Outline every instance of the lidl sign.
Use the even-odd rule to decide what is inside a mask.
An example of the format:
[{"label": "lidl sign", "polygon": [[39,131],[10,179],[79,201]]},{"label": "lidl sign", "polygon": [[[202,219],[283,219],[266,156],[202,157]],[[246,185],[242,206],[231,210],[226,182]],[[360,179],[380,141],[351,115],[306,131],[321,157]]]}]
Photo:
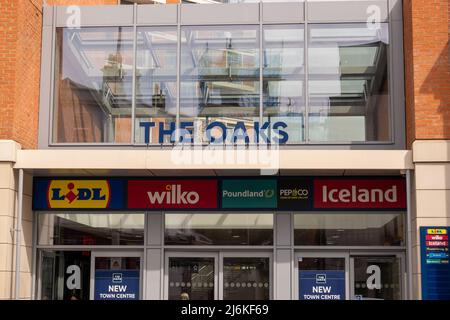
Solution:
[{"label": "lidl sign", "polygon": [[[372,209],[381,210],[406,210],[406,186],[404,178],[337,178],[311,177],[239,178],[156,178],[152,179],[144,178],[48,178],[38,177],[34,179],[33,200],[33,210],[148,210],[227,210],[252,209],[277,211],[348,210]],[[445,229],[431,228],[428,233],[430,246],[441,241],[448,241]]]},{"label": "lidl sign", "polygon": [[[123,181],[119,180],[105,179],[80,180],[74,179],[60,180],[62,179],[44,179],[42,180],[35,180],[34,186],[33,207],[35,210],[44,209],[118,209],[123,208],[123,196],[124,190]],[[37,190],[41,191],[45,190],[45,195]]]}]

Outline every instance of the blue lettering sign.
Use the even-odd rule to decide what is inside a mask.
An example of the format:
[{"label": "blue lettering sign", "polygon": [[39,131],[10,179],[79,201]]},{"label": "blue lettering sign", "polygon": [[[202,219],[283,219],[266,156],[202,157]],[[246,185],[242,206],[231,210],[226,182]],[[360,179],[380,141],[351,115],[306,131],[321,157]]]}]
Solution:
[{"label": "blue lettering sign", "polygon": [[[253,122],[254,138],[254,143],[266,143],[283,144],[287,143],[289,136],[285,129],[289,126],[284,122],[279,121],[272,124],[269,122],[265,122],[261,124],[257,121]],[[173,143],[177,140],[182,143],[193,143],[194,141],[193,137],[194,135],[193,129],[194,123],[190,121],[188,122],[180,122],[178,137],[175,139],[174,134],[176,126],[175,122],[169,122],[169,128],[166,128],[166,122],[159,122],[158,129],[158,142],[163,145],[165,136],[170,136],[170,142]],[[205,132],[206,140],[210,143],[214,143],[218,144],[227,141],[227,127],[224,123],[217,121],[213,121],[207,125]],[[238,121],[234,126],[232,135],[230,141],[233,143],[244,140],[246,144],[250,143],[250,138],[248,134],[248,129],[243,121]],[[144,129],[144,140],[145,144],[150,144],[150,129],[156,127],[156,123],[143,121],[138,125]],[[212,130],[216,128],[220,130],[220,134],[215,136],[212,135]],[[274,134],[269,134],[268,136],[267,130],[272,130]]]},{"label": "blue lettering sign", "polygon": [[299,300],[345,300],[345,272],[336,270],[331,271],[327,270],[299,270]]},{"label": "blue lettering sign", "polygon": [[95,294],[94,296],[95,300],[139,300],[140,282],[140,270],[95,270]]},{"label": "blue lettering sign", "polygon": [[143,127],[144,129],[144,142],[147,144],[151,143],[150,142],[150,128],[155,127],[155,123],[153,122],[140,122],[140,127]]},{"label": "blue lettering sign", "polygon": [[169,129],[165,129],[165,124],[164,122],[160,122],[159,125],[159,143],[162,144],[164,143],[164,136],[168,135],[170,138],[170,142],[173,143],[174,141],[173,134],[175,130],[175,122],[172,122],[168,125],[170,125],[170,128]]},{"label": "blue lettering sign", "polygon": [[[206,134],[207,140],[211,142],[212,143],[222,143],[225,141],[226,141],[227,134],[227,130],[226,126],[222,123],[217,121],[214,121],[209,124],[206,129]],[[214,138],[216,137],[211,136],[211,132],[214,127],[219,127],[222,131],[222,135],[220,139]]]}]

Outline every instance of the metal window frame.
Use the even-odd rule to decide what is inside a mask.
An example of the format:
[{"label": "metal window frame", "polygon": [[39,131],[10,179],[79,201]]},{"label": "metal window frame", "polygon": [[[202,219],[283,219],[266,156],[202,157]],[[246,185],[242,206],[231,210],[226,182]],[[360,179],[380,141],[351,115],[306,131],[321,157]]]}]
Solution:
[{"label": "metal window frame", "polygon": [[138,257],[140,260],[140,276],[139,287],[140,285],[139,292],[140,301],[144,295],[145,287],[144,271],[145,267],[145,263],[144,258],[145,256],[143,251],[116,251],[92,250],[90,258],[91,259],[90,272],[90,295],[89,293],[90,300],[95,300],[95,258],[100,257],[119,257],[123,258],[132,257]]},{"label": "metal window frame", "polygon": [[[275,7],[270,3],[226,5],[228,9],[232,8],[238,13],[240,18],[235,22],[232,17],[219,25],[259,25],[260,31],[260,50],[262,50],[262,34],[261,27],[267,25],[298,24],[304,25],[305,39],[304,49],[305,59],[304,92],[305,104],[304,143],[291,143],[279,146],[284,149],[357,149],[361,150],[380,149],[404,149],[406,137],[405,128],[405,112],[402,21],[402,15],[401,0],[364,0],[358,1],[367,5],[374,4],[383,5],[382,23],[389,23],[388,77],[389,81],[389,113],[390,141],[338,141],[308,142],[308,71],[307,55],[308,47],[308,23],[364,23],[367,17],[362,14],[360,6],[352,10],[355,1],[328,2],[349,10],[355,18],[338,20],[329,17],[330,11],[324,13],[324,19],[312,21],[308,18],[310,14],[309,9],[314,8],[314,2],[310,3],[306,1],[297,3],[277,3]],[[46,70],[41,70],[41,92],[39,126],[39,148],[45,149],[66,148],[121,148],[125,149],[150,148],[169,148],[174,145],[170,143],[148,145],[134,142],[134,119],[132,119],[131,143],[53,143],[55,92],[56,27],[61,27],[62,16],[66,7],[44,7],[44,21],[42,51],[44,57],[42,64],[51,66],[51,74]],[[134,27],[134,55],[136,60],[136,27],[141,26],[173,26],[178,28],[177,79],[177,105],[176,128],[179,128],[180,116],[180,87],[180,30],[181,26],[217,25],[217,21],[210,21],[206,20],[200,23],[188,23],[182,24],[182,7],[189,6],[200,13],[207,9],[217,9],[215,5],[193,5],[179,4],[170,6],[176,6],[177,12],[176,19],[173,18],[173,9],[168,11],[161,6],[135,4],[131,10],[125,10],[121,21],[131,21],[131,23],[120,23],[115,20],[116,16],[120,14],[117,9],[124,9],[111,6],[87,7],[88,13],[83,15],[83,27],[104,27],[125,26]],[[139,13],[147,10],[163,10],[164,18],[167,23],[142,23],[137,21]],[[250,9],[259,8],[259,19],[247,19],[239,12]],[[288,18],[286,22],[277,22],[283,10],[288,13],[294,8],[299,8],[298,12]],[[263,102],[261,63],[260,64],[260,111],[259,118],[264,117],[261,110]],[[135,110],[135,77],[133,77],[133,86],[132,109],[133,117]],[[109,24],[104,22],[105,15],[112,11]],[[265,17],[273,13],[274,20]],[[387,16],[383,16],[385,7],[388,11]],[[104,15],[98,22],[95,18]],[[260,61],[262,58],[262,51],[259,51]],[[264,11],[266,5],[270,10]],[[135,75],[136,62],[133,71]],[[131,12],[132,16],[126,17]]]},{"label": "metal window frame", "polygon": [[294,273],[293,277],[294,281],[294,287],[295,293],[293,297],[294,300],[299,300],[299,291],[300,287],[299,282],[299,273],[298,264],[299,258],[333,258],[344,259],[345,285],[345,300],[350,300],[350,256],[349,251],[319,251],[321,252],[313,251],[304,251],[296,251],[294,257]]},{"label": "metal window frame", "polygon": [[[167,291],[166,284],[166,257],[178,252],[183,254],[192,256],[198,253],[203,253],[207,254],[214,253],[219,257],[228,256],[250,255],[255,256],[270,256],[271,278],[271,299],[278,299],[282,297],[294,300],[298,295],[298,285],[296,281],[296,257],[298,252],[315,253],[320,255],[328,253],[330,254],[349,253],[350,257],[354,255],[392,255],[399,254],[403,257],[401,269],[404,274],[402,293],[402,297],[406,297],[408,286],[407,277],[406,258],[407,246],[298,246],[294,244],[294,218],[295,212],[273,212],[273,230],[274,244],[270,246],[229,246],[211,245],[206,246],[190,245],[164,245],[165,219],[166,212],[144,212],[145,217],[144,244],[139,246],[113,245],[92,246],[86,245],[38,245],[38,232],[37,217],[40,213],[34,212],[35,218],[33,222],[36,230],[34,248],[36,258],[35,267],[35,290],[36,294],[34,298],[41,299],[42,275],[42,251],[78,251],[103,252],[107,254],[122,252],[129,253],[133,252],[141,254],[141,280],[142,290],[141,299],[146,299],[150,296],[154,298],[164,299]],[[146,257],[151,250],[155,254],[160,254],[159,267],[159,286],[154,293],[152,287],[148,287],[147,280],[150,263]],[[278,264],[277,258],[279,253],[284,251],[289,252],[290,260],[289,268],[290,272],[279,275]],[[148,236],[151,229],[157,227],[160,231],[160,244],[150,244]],[[285,233],[289,228],[289,241],[285,243],[278,243],[278,233]],[[150,225],[149,217],[156,214],[162,215],[158,221],[159,226]],[[277,279],[281,275],[283,283],[290,283],[288,287],[281,289]],[[286,219],[276,219],[277,214],[286,215]],[[211,212],[201,212],[201,214],[211,214]],[[229,214],[238,214],[241,212],[232,212]],[[221,297],[218,292],[217,298]],[[257,212],[248,212],[255,214]]]}]

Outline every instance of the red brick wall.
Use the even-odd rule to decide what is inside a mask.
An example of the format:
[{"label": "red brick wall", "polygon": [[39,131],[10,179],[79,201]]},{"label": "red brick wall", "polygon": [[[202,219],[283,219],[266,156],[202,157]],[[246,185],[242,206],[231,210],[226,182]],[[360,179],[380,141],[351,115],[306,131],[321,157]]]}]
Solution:
[{"label": "red brick wall", "polygon": [[450,139],[450,65],[449,52],[450,8],[449,0],[404,0],[404,31],[406,98],[407,112],[407,137],[409,146],[416,139]]},{"label": "red brick wall", "polygon": [[[42,0],[0,0],[0,139],[11,139],[20,143],[24,149],[37,148],[39,95],[40,67],[42,18]],[[46,0],[47,5],[66,5],[75,4],[84,5],[107,4],[118,4],[117,0]]]},{"label": "red brick wall", "polygon": [[12,139],[22,144],[24,148],[36,148],[37,138],[40,62],[42,0],[0,0],[0,139]]},{"label": "red brick wall", "polygon": [[110,5],[114,5],[119,3],[118,0],[48,0],[45,2],[49,5],[104,5],[108,4]]}]

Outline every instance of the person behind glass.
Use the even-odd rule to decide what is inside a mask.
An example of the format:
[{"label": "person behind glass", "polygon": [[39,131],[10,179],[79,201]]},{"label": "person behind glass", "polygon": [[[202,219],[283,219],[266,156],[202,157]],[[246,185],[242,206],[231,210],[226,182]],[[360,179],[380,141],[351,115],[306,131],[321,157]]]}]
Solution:
[{"label": "person behind glass", "polygon": [[79,300],[76,294],[75,288],[74,291],[73,289],[70,297],[69,300]]},{"label": "person behind glass", "polygon": [[183,291],[180,295],[180,300],[190,300],[189,295],[188,293],[184,292]]}]

